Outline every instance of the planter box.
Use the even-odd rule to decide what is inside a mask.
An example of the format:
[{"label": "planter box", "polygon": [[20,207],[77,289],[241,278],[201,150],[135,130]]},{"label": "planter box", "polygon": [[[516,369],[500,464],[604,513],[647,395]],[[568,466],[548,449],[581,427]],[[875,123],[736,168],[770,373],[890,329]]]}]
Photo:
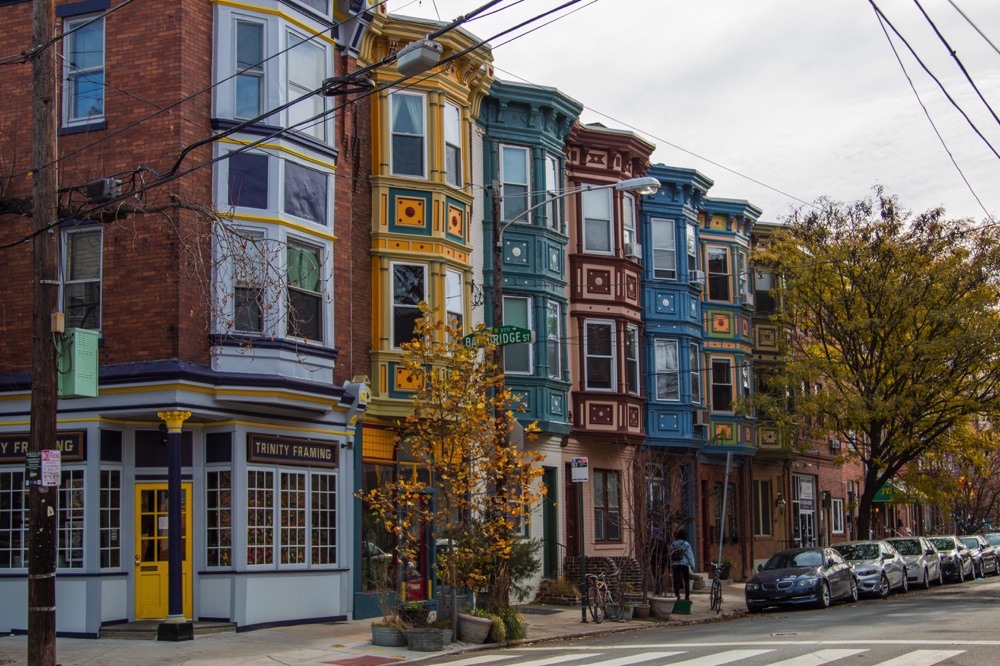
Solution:
[{"label": "planter box", "polygon": [[623,607],[623,614],[619,621],[628,621],[632,619],[634,615],[635,605],[637,604],[631,603],[626,603]]},{"label": "planter box", "polygon": [[660,619],[669,619],[673,608],[674,600],[673,598],[661,597],[648,597],[653,617]]},{"label": "planter box", "polygon": [[651,605],[647,603],[638,603],[634,605],[633,616],[637,619],[645,619],[649,618],[651,611]]},{"label": "planter box", "polygon": [[444,630],[432,627],[419,628],[411,629],[406,632],[406,638],[409,650],[416,651],[429,652],[440,651],[444,649]]},{"label": "planter box", "polygon": [[472,615],[458,614],[458,623],[459,639],[464,642],[480,644],[485,643],[489,636],[490,631],[492,627],[492,620],[488,618],[482,618]]},{"label": "planter box", "polygon": [[397,614],[402,621],[411,626],[420,627],[426,625],[429,617],[430,609],[426,607],[413,608],[403,607],[397,608]]},{"label": "planter box", "polygon": [[372,623],[371,627],[372,635],[372,643],[377,646],[390,647],[402,647],[407,645],[407,639],[404,633],[393,627],[381,626]]}]

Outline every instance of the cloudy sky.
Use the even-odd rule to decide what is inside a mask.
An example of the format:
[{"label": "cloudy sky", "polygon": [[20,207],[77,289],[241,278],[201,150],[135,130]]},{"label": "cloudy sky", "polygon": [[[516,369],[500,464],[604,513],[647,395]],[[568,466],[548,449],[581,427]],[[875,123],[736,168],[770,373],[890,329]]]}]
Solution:
[{"label": "cloudy sky", "polygon": [[[996,0],[919,0],[991,107],[984,105],[913,0],[875,0],[878,6],[987,140],[982,140],[894,34],[894,44],[943,141],[939,139],[911,89],[868,0],[584,0],[511,35],[492,39],[497,77],[555,87],[585,105],[581,120],[634,131],[658,146],[652,161],[696,169],[715,181],[710,196],[746,199],[764,209],[764,220],[779,220],[793,208],[825,195],[844,202],[864,197],[879,183],[915,212],[942,205],[950,217],[969,217],[979,221],[1000,213],[1000,150],[1000,88],[1000,3]],[[467,23],[464,28],[486,40],[516,24],[564,4],[566,0],[506,0],[488,16]],[[390,13],[449,21],[482,5],[486,0],[390,0]]]}]

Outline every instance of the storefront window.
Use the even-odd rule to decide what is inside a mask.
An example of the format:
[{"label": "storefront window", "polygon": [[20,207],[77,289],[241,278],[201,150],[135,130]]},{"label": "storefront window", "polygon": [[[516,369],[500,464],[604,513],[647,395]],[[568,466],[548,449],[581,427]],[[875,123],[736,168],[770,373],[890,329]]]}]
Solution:
[{"label": "storefront window", "polygon": [[84,556],[83,536],[84,532],[84,470],[63,470],[61,476],[61,485],[59,489],[59,498],[57,534],[57,568],[82,568]]},{"label": "storefront window", "polygon": [[305,552],[306,520],[306,473],[299,473],[281,472],[281,511],[280,516],[281,564],[302,564],[306,563]]},{"label": "storefront window", "polygon": [[336,520],[336,477],[331,474],[325,474],[313,473],[312,478],[311,505],[311,564],[334,564],[337,560]]},{"label": "storefront window", "polygon": [[247,565],[273,564],[273,540],[274,508],[273,495],[274,473],[269,471],[248,470],[247,493]]},{"label": "storefront window", "polygon": [[214,567],[227,567],[232,565],[231,532],[231,472],[227,470],[207,471],[207,565]]},{"label": "storefront window", "polygon": [[121,531],[120,527],[121,501],[121,471],[117,469],[102,469],[100,473],[100,568],[117,568],[121,567],[120,554],[120,547]]},{"label": "storefront window", "polygon": [[[361,587],[363,592],[373,592],[396,589],[396,569],[393,562],[393,555],[395,548],[395,538],[388,532],[368,505],[364,504],[362,510],[362,545],[361,554],[362,574]],[[366,463],[363,467],[362,486],[364,493],[395,481],[395,465]]]},{"label": "storefront window", "polygon": [[26,566],[24,555],[26,536],[25,532],[27,495],[24,489],[23,471],[0,471],[0,568],[21,568]]},{"label": "storefront window", "polygon": [[[275,565],[274,552],[277,547],[279,566],[337,564],[336,522],[336,473],[289,470],[267,471],[261,470],[248,470],[248,565]],[[281,484],[276,488],[275,479]]]}]

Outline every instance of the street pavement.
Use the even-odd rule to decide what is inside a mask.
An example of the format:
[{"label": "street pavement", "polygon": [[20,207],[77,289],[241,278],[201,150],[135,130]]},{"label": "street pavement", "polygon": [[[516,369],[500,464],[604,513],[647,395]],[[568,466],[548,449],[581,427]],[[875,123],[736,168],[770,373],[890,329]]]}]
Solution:
[{"label": "street pavement", "polygon": [[[166,643],[153,640],[115,639],[80,639],[58,638],[57,643],[57,664],[64,666],[203,666],[239,664],[249,666],[283,664],[287,666],[379,666],[383,664],[416,661],[433,664],[447,656],[498,647],[494,645],[477,645],[454,642],[443,652],[432,653],[411,651],[405,648],[384,648],[371,644],[371,620],[345,622],[302,625],[245,632],[204,635],[183,643]],[[670,621],[657,619],[594,623],[588,614],[588,623],[582,623],[580,607],[546,606],[526,606],[524,616],[529,630],[525,645],[558,639],[589,637],[654,628],[709,622],[745,613],[741,584],[730,583],[725,586],[722,613],[718,615],[710,610],[707,594],[693,594],[691,615],[672,614]],[[0,637],[0,666],[27,664],[27,640],[25,636]]]}]

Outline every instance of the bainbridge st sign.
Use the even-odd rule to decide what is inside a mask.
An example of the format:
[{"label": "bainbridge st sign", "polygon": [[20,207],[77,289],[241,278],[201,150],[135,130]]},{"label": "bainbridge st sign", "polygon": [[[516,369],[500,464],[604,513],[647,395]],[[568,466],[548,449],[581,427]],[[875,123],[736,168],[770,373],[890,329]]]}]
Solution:
[{"label": "bainbridge st sign", "polygon": [[306,466],[335,467],[339,464],[337,456],[339,442],[334,442],[257,434],[248,434],[248,461]]}]

